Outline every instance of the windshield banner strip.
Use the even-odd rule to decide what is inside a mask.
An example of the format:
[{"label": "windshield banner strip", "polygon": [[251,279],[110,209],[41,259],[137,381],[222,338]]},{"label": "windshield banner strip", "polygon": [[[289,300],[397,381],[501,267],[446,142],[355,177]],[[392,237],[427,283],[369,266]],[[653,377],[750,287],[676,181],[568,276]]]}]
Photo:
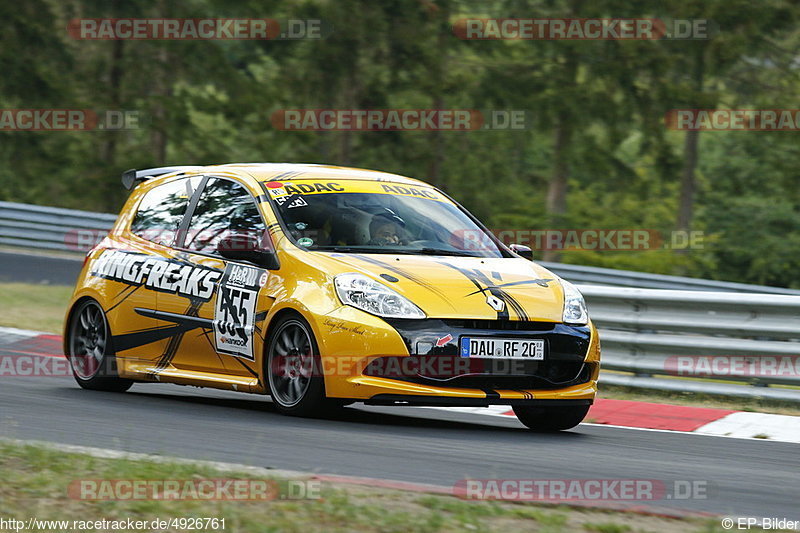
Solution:
[{"label": "windshield banner strip", "polygon": [[399,196],[416,197],[450,203],[450,201],[433,188],[425,185],[414,186],[406,184],[399,184],[383,182],[372,182],[356,180],[344,180],[340,181],[319,179],[320,180],[294,180],[285,182],[277,181],[266,182],[265,184],[270,196],[274,199],[295,195],[346,193],[369,193],[386,194]]}]

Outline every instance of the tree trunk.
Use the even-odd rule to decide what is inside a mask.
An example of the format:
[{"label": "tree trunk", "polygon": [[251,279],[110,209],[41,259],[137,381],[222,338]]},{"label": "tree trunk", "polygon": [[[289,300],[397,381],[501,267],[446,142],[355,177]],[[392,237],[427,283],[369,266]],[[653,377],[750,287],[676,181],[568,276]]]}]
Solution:
[{"label": "tree trunk", "polygon": [[[122,99],[121,95],[122,75],[122,65],[124,46],[124,40],[116,40],[112,42],[111,62],[109,72],[109,78],[108,89],[110,110],[120,111]],[[115,168],[115,164],[117,148],[117,141],[120,135],[120,131],[110,131],[105,134],[106,138],[102,151],[103,157],[103,164],[108,168]],[[106,210],[112,212],[118,210],[117,198],[119,197],[118,184],[109,180],[104,180],[105,194],[103,194]]]},{"label": "tree trunk", "polygon": [[[549,184],[546,207],[548,215],[549,230],[562,227],[567,209],[567,187],[569,175],[569,168],[567,160],[567,153],[572,134],[570,119],[567,113],[563,112],[559,114],[554,137],[553,166],[553,172]],[[558,261],[561,255],[558,250],[544,250],[543,261]]]},{"label": "tree trunk", "polygon": [[170,72],[171,67],[167,50],[162,47],[158,49],[157,60],[163,70],[163,75],[159,76],[153,80],[153,91],[155,102],[152,111],[151,149],[155,166],[162,166],[166,164],[167,152],[167,126],[168,122],[166,108],[166,103],[169,99],[171,93]]},{"label": "tree trunk", "polygon": [[677,224],[677,230],[689,231],[693,217],[693,205],[696,188],[696,179],[695,172],[698,161],[698,151],[699,131],[695,130],[690,130],[686,132],[684,147],[684,163],[682,171]]},{"label": "tree trunk", "polygon": [[[682,171],[677,223],[677,230],[689,231],[693,220],[693,207],[696,188],[696,169],[699,158],[698,152],[699,138],[699,130],[688,130],[686,134],[684,146],[684,162]],[[702,102],[703,85],[704,81],[704,46],[698,45],[695,55],[693,78],[696,102]],[[678,250],[683,253],[687,250]]]},{"label": "tree trunk", "polygon": [[[449,25],[450,11],[450,0],[445,0],[440,3],[440,11],[436,14],[437,20],[437,49],[438,53],[432,73],[433,82],[432,93],[432,101],[433,109],[439,110],[444,109],[446,102],[444,97],[445,69],[448,62],[447,45],[452,31]],[[432,153],[427,175],[428,181],[438,188],[445,188],[446,184],[441,172],[446,157],[443,131],[435,130],[430,132],[429,136]]]}]

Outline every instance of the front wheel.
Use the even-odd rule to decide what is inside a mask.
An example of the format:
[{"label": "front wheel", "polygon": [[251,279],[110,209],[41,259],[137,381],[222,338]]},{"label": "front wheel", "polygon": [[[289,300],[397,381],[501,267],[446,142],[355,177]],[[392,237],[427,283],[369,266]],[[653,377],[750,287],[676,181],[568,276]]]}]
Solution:
[{"label": "front wheel", "polygon": [[296,315],[290,315],[283,318],[276,324],[268,344],[266,371],[270,393],[276,409],[283,414],[298,416],[312,416],[322,414],[336,403],[326,398],[324,383],[317,344],[310,326],[305,320]]},{"label": "front wheel", "polygon": [[514,406],[513,410],[519,421],[529,428],[535,431],[555,431],[566,430],[574,427],[583,421],[590,407],[589,405],[577,405],[575,406],[554,406],[550,407],[542,406]]},{"label": "front wheel", "polygon": [[72,313],[68,330],[67,347],[67,355],[70,362],[73,374],[78,384],[85,389],[115,392],[124,392],[132,386],[133,381],[119,377],[116,366],[116,360],[111,343],[111,336],[105,314],[100,305],[95,300],[84,300]]}]

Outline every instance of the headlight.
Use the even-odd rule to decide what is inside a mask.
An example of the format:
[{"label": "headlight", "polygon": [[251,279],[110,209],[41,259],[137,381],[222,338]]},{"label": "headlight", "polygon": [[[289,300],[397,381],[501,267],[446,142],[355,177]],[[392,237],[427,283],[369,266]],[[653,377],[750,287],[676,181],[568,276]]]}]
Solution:
[{"label": "headlight", "polygon": [[589,320],[588,313],[584,298],[578,289],[574,285],[569,282],[564,280],[560,280],[564,293],[564,297],[563,322],[578,325],[586,325]]},{"label": "headlight", "polygon": [[388,287],[361,274],[355,273],[347,273],[336,276],[334,282],[337,294],[342,302],[372,314],[389,318],[398,318],[421,319],[426,318],[425,313],[407,299]]}]

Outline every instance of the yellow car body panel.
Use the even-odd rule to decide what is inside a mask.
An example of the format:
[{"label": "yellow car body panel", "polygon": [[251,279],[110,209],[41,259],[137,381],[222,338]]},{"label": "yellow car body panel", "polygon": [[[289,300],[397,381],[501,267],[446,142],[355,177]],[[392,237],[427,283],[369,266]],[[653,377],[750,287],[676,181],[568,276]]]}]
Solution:
[{"label": "yellow car body panel", "polygon": [[[157,177],[135,187],[109,236],[88,254],[66,317],[68,325],[75,304],[90,297],[104,309],[113,340],[120,377],[142,382],[166,382],[264,394],[268,393],[265,358],[271,325],[286,312],[299,313],[311,327],[318,346],[327,397],[355,400],[396,402],[397,397],[438,399],[443,405],[475,404],[543,400],[592,400],[596,394],[600,352],[597,330],[590,322],[576,333],[582,352],[578,355],[589,369],[582,382],[544,388],[487,388],[398,379],[365,374],[368,365],[379,358],[414,357],[412,342],[437,343],[403,330],[405,326],[342,303],[332,281],[337,274],[358,273],[386,285],[419,307],[436,327],[448,324],[497,323],[498,313],[487,302],[487,286],[501,291],[508,308],[506,322],[538,323],[543,331],[568,329],[562,322],[564,293],[558,277],[535,263],[519,257],[470,257],[326,252],[305,250],[289,237],[275,210],[275,203],[284,197],[339,193],[367,193],[414,197],[452,204],[448,196],[421,181],[385,173],[328,166],[245,164],[216,166]],[[149,191],[173,180],[195,176],[227,177],[244,187],[255,200],[281,267],[272,271],[244,264],[258,275],[257,285],[250,285],[254,300],[250,345],[232,353],[219,353],[222,336],[214,329],[221,310],[221,285],[235,262],[217,256],[181,250],[137,236],[129,229],[142,199]],[[453,326],[449,341],[444,346],[457,351],[459,326]],[[385,284],[385,276],[395,280]]]}]

